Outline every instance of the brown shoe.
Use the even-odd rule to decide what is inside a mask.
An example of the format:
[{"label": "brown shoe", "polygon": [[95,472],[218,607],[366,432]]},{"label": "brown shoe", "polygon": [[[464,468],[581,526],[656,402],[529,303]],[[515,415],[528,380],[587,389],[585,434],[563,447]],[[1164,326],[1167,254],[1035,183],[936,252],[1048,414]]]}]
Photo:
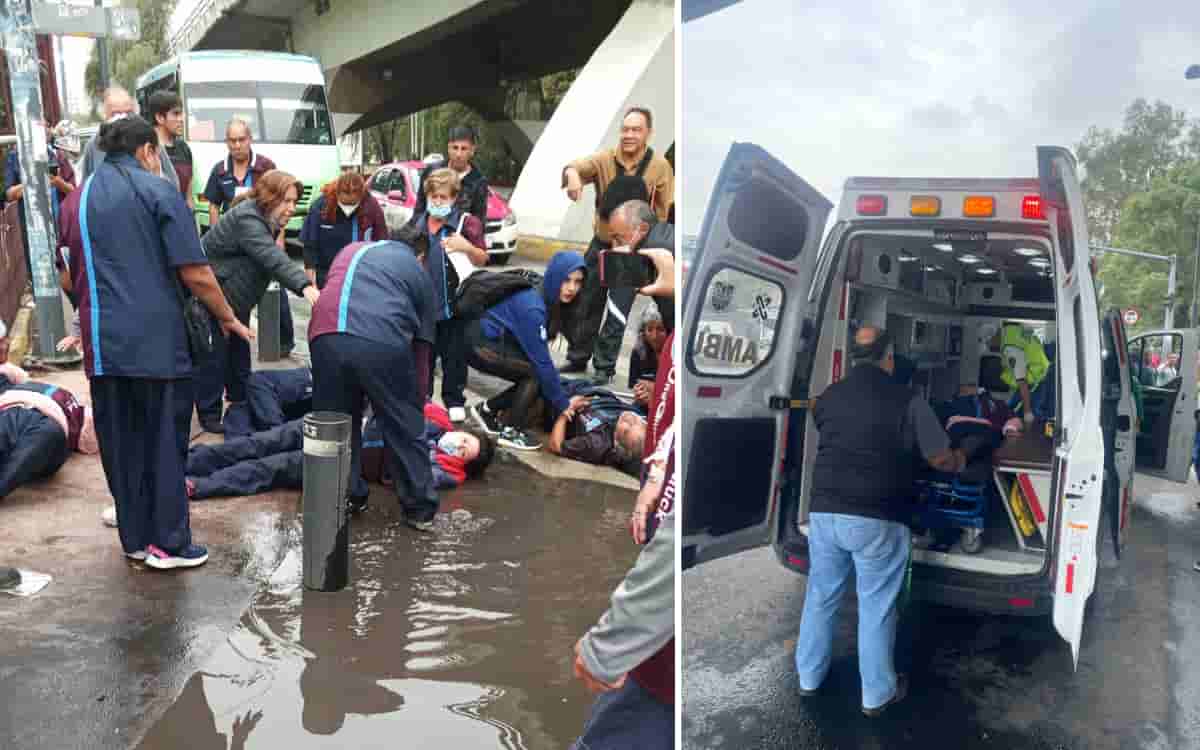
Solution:
[{"label": "brown shoe", "polygon": [[888,707],[901,701],[906,697],[908,689],[908,681],[906,675],[900,674],[897,679],[897,685],[895,693],[891,699],[883,704],[875,708],[863,708],[862,711],[865,716],[872,718],[876,718],[883,714]]}]

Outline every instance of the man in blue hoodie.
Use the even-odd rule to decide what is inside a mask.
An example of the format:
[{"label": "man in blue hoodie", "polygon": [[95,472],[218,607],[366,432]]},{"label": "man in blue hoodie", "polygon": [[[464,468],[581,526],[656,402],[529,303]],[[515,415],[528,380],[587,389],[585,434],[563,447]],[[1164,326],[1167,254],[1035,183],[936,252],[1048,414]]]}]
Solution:
[{"label": "man in blue hoodie", "polygon": [[488,434],[498,438],[499,445],[516,450],[538,450],[541,445],[524,432],[532,408],[540,397],[546,401],[555,416],[572,406],[581,407],[587,398],[567,399],[547,345],[561,330],[563,316],[577,301],[584,278],[584,260],[577,252],[563,251],[553,256],[546,270],[541,289],[532,288],[519,291],[491,306],[480,318],[469,323],[466,331],[468,363],[477,370],[509,381],[514,384],[492,399],[472,405],[471,416]]}]

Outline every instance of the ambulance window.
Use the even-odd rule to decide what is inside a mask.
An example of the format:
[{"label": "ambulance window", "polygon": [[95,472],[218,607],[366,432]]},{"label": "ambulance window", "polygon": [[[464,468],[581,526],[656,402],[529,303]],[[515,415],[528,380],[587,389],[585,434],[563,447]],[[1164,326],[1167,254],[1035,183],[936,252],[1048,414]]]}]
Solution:
[{"label": "ambulance window", "polygon": [[790,260],[798,256],[804,246],[808,231],[808,214],[795,198],[789,195],[773,182],[756,174],[740,186],[729,210],[728,223],[730,234],[738,241],[783,260]]},{"label": "ambulance window", "polygon": [[703,296],[703,308],[697,325],[691,353],[693,369],[699,374],[732,377],[744,376],[769,359],[774,347],[776,327],[784,301],[784,289],[776,283],[732,268],[724,268],[712,276]]},{"label": "ambulance window", "polygon": [[1064,208],[1058,211],[1058,248],[1063,260],[1065,271],[1070,274],[1075,258],[1074,237],[1071,227],[1070,213]]}]

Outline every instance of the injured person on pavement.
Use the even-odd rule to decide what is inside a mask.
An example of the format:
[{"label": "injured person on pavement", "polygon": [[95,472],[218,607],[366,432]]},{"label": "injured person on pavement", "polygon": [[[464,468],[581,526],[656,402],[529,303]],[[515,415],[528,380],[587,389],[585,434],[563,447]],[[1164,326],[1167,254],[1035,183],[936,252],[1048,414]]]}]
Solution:
[{"label": "injured person on pavement", "polygon": [[[189,498],[196,500],[225,496],[246,496],[279,489],[293,490],[301,489],[303,475],[302,420],[294,420],[266,431],[216,444],[197,446],[189,451],[186,473]],[[428,401],[424,408],[425,432],[436,489],[452,489],[467,479],[481,477],[495,454],[495,441],[475,430],[455,431],[444,408]],[[367,481],[387,481],[382,438],[373,427],[373,420],[368,420],[363,433],[362,477],[355,484],[363,484]]]},{"label": "injured person on pavement", "polygon": [[625,402],[611,391],[585,381],[562,378],[562,386],[569,397],[583,397],[588,400],[578,407],[570,406],[557,417],[549,431],[546,448],[550,453],[570,459],[595,465],[610,466],[634,477],[640,477],[647,421],[638,411],[636,405]]},{"label": "injured person on pavement", "polygon": [[0,500],[25,483],[51,476],[65,463],[72,450],[87,454],[99,453],[99,449],[91,409],[81,404],[70,391],[54,385],[29,380],[25,371],[14,365],[6,363],[0,365]]}]

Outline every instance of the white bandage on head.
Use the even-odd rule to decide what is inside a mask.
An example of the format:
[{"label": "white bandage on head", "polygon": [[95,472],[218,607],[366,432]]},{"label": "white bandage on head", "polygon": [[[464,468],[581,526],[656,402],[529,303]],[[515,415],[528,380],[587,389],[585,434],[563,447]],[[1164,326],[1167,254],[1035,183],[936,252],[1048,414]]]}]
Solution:
[{"label": "white bandage on head", "polygon": [[1011,346],[1006,346],[1003,350],[1002,355],[1005,365],[1010,371],[1014,379],[1018,381],[1027,380],[1027,361],[1025,351],[1019,347]]}]

